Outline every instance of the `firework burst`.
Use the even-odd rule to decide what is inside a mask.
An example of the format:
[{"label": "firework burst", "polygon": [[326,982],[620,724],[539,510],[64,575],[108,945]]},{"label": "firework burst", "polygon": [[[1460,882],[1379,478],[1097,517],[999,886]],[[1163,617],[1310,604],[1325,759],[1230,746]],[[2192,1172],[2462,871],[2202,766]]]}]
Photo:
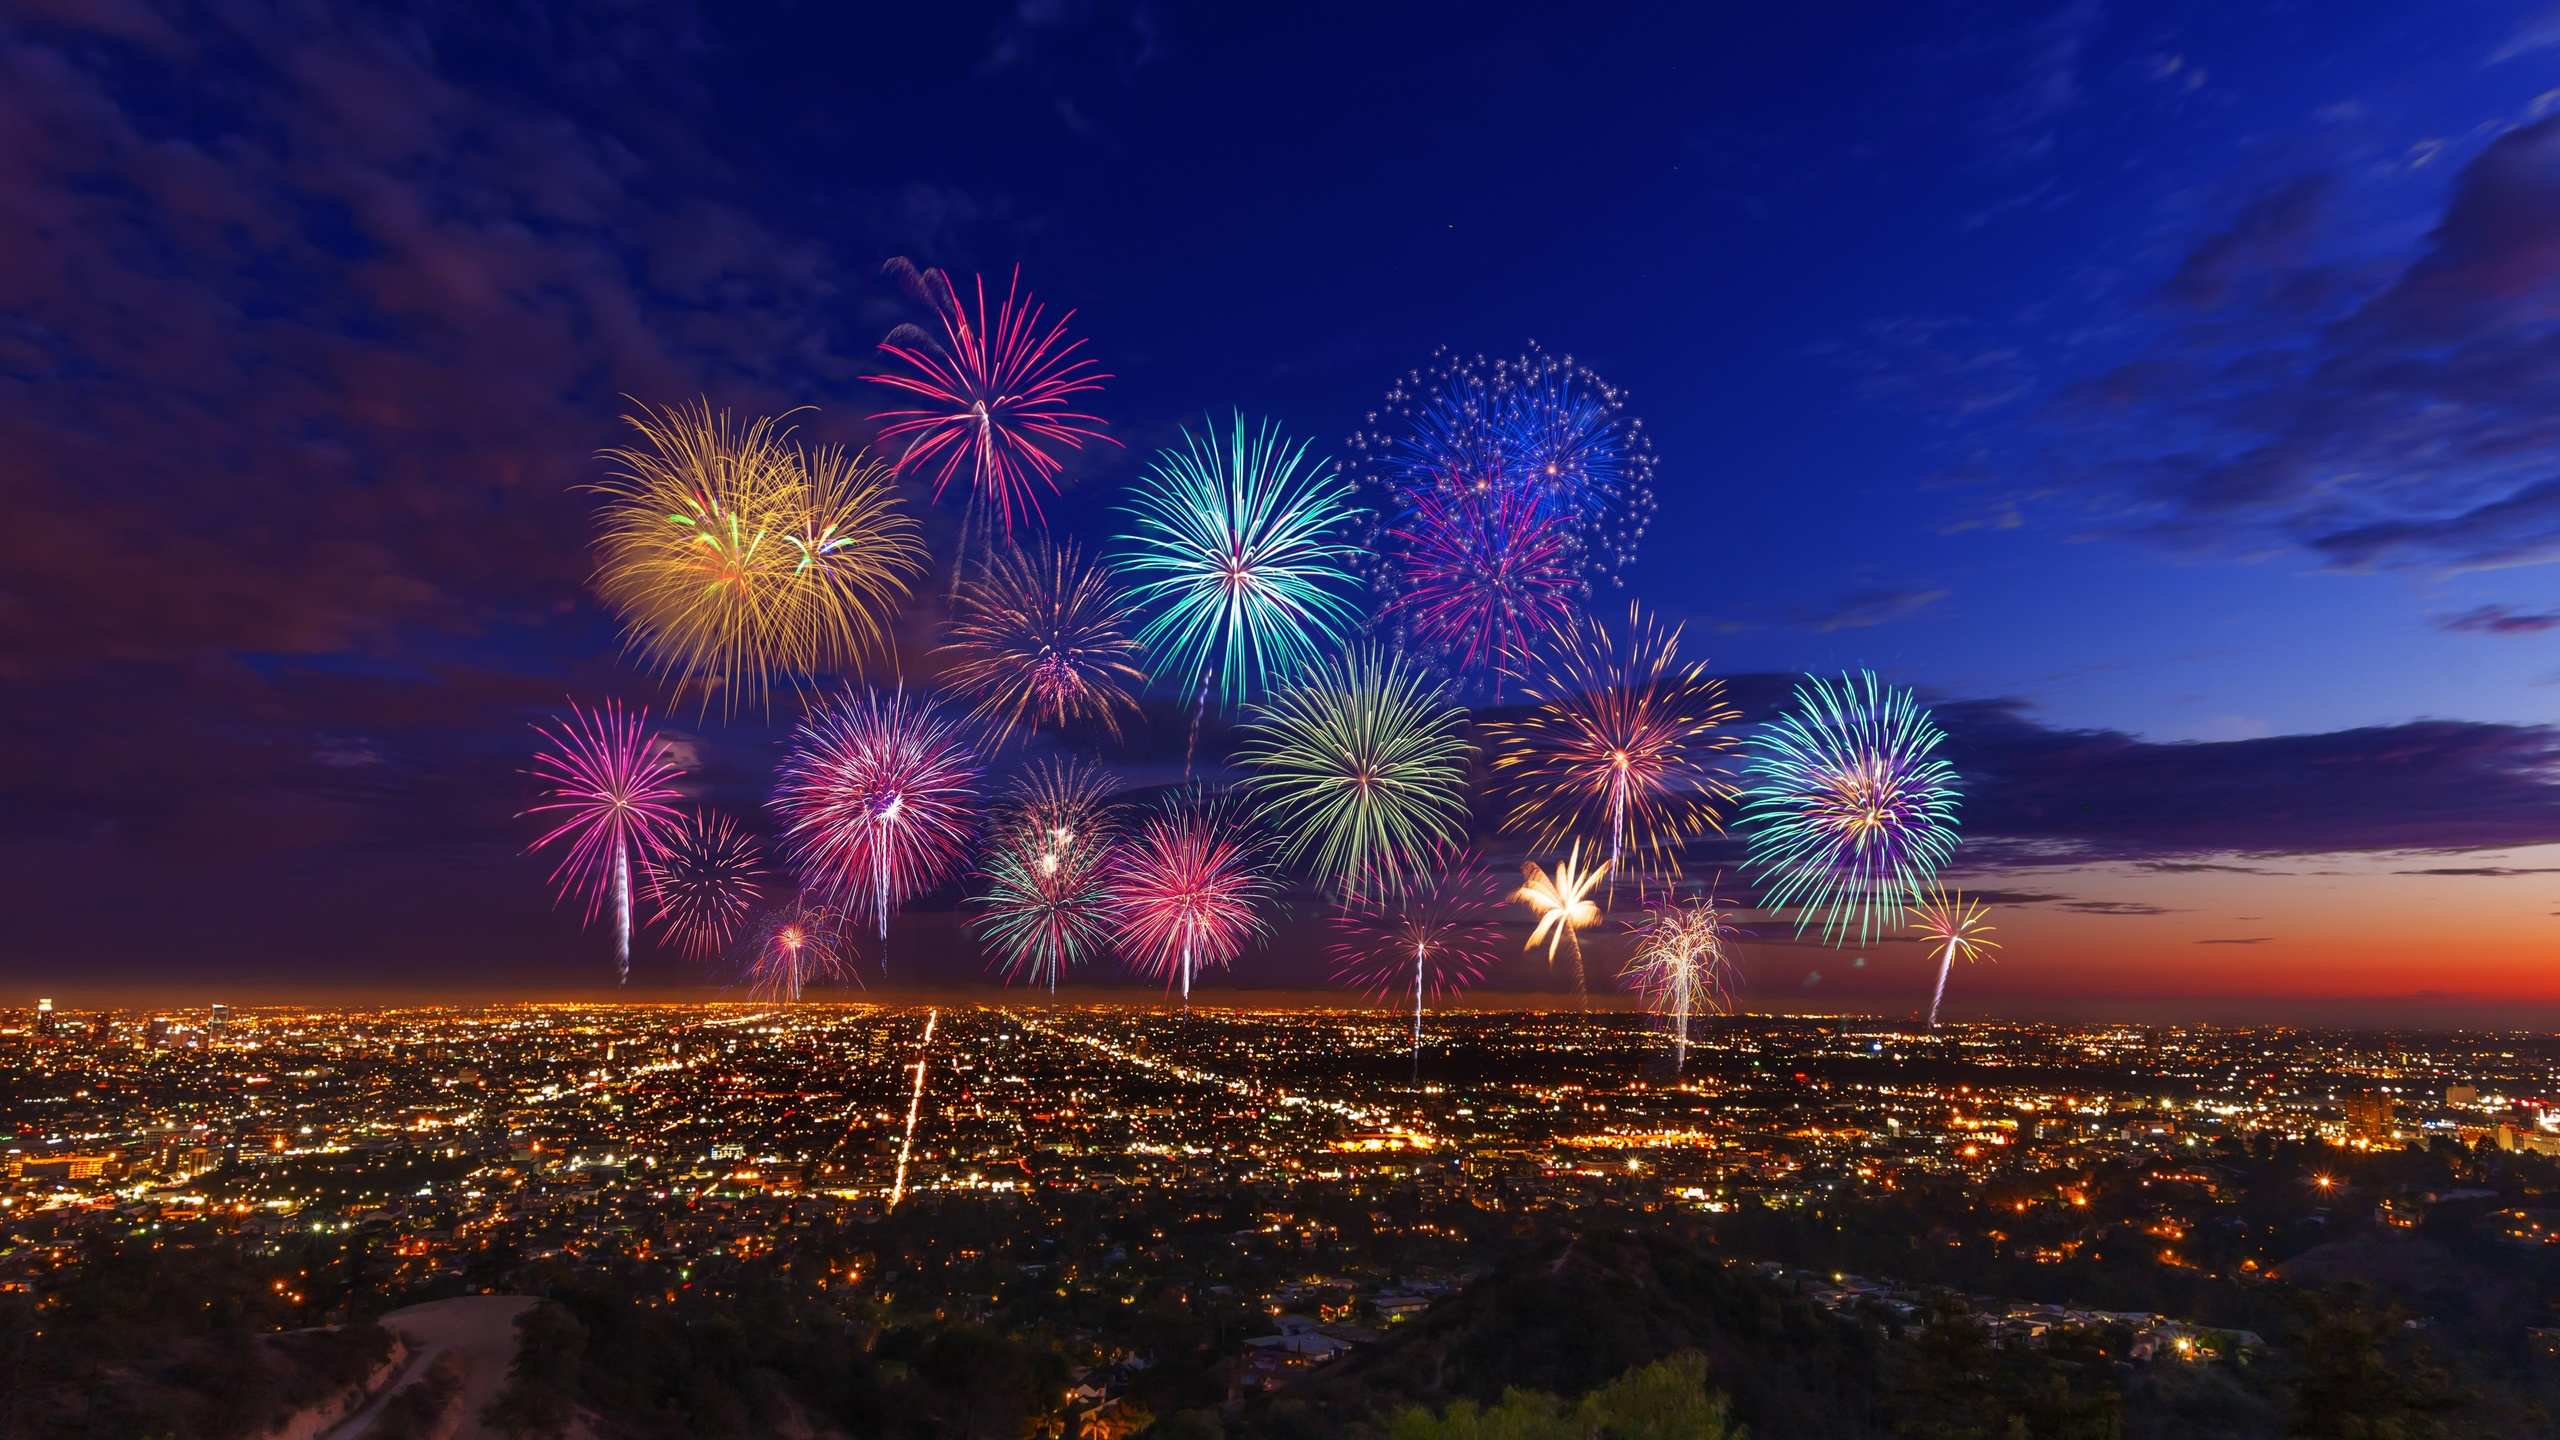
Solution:
[{"label": "firework burst", "polygon": [[1689,840],[1722,827],[1722,808],[1736,795],[1713,758],[1734,745],[1724,728],[1738,713],[1723,700],[1721,682],[1704,676],[1704,664],[1678,665],[1679,627],[1665,631],[1631,606],[1623,637],[1596,620],[1582,620],[1563,631],[1564,645],[1541,679],[1525,688],[1537,706],[1523,721],[1486,727],[1498,750],[1492,766],[1512,802],[1505,828],[1527,831],[1536,849],[1552,852],[1570,836],[1597,828],[1607,834],[1609,867],[1646,881],[1677,876],[1681,849]]},{"label": "firework burst", "polygon": [[1651,1010],[1672,1020],[1677,1066],[1684,1066],[1692,1018],[1728,1011],[1740,974],[1733,947],[1741,934],[1731,923],[1729,907],[1711,895],[1684,903],[1671,896],[1649,906],[1645,918],[1634,927],[1635,945],[1622,977],[1634,985]]},{"label": "firework burst", "polygon": [[1147,678],[1131,661],[1137,656],[1131,607],[1102,566],[1085,564],[1074,543],[1057,544],[1042,535],[1028,547],[1003,546],[961,591],[947,654],[950,685],[975,699],[974,716],[994,726],[999,742],[1017,727],[1063,727],[1078,720],[1096,723],[1118,740],[1121,715],[1136,710],[1135,691]]},{"label": "firework burst", "polygon": [[1286,864],[1308,859],[1316,875],[1348,895],[1374,895],[1400,888],[1417,873],[1416,859],[1465,838],[1465,713],[1399,657],[1367,646],[1313,667],[1252,714],[1235,760],[1248,773],[1243,787],[1282,839],[1279,858]]},{"label": "firework burst", "polygon": [[884,946],[895,907],[952,877],[963,863],[973,827],[978,765],[954,723],[902,689],[845,694],[802,720],[781,770],[774,801],[801,880],[823,898],[848,900],[851,918],[872,917]]},{"label": "firework burst", "polygon": [[902,326],[879,347],[912,370],[870,377],[920,398],[919,408],[882,413],[881,441],[904,443],[898,469],[931,476],[936,501],[956,478],[968,483],[971,514],[992,510],[1009,535],[1018,516],[1029,523],[1042,519],[1037,488],[1057,489],[1061,450],[1080,449],[1087,439],[1111,444],[1099,418],[1067,409],[1071,396],[1098,390],[1107,376],[1073,354],[1082,343],[1066,338],[1068,314],[1042,330],[1042,309],[1019,285],[1018,270],[994,316],[989,317],[984,278],[975,279],[975,311],[962,302],[943,273],[935,269],[916,277],[941,329],[939,339],[911,326]]},{"label": "firework burst", "polygon": [[707,962],[723,952],[762,890],[759,880],[763,873],[756,839],[724,814],[695,811],[670,831],[661,849],[647,862],[648,887],[660,938],[672,940],[688,959]]},{"label": "firework burst", "polygon": [[1801,907],[1797,933],[1818,921],[1826,943],[1841,944],[1853,933],[1861,944],[1893,925],[1929,884],[1955,848],[1957,799],[1953,767],[1936,753],[1945,736],[1909,689],[1885,685],[1870,671],[1831,682],[1811,677],[1795,691],[1795,708],[1756,734],[1747,752],[1742,820],[1764,908]]},{"label": "firework burst", "polygon": [[914,520],[897,504],[887,466],[831,448],[802,452],[772,419],[740,423],[704,404],[626,416],[642,444],[605,453],[622,468],[595,489],[604,495],[597,590],[623,618],[629,644],[658,672],[731,710],[742,697],[766,704],[775,675],[798,677],[846,669],[885,645],[885,618],[904,598],[925,557]]},{"label": "firework burst", "polygon": [[996,839],[982,867],[990,888],[974,901],[983,911],[973,923],[983,940],[999,952],[1008,982],[1017,977],[1055,992],[1063,971],[1107,950],[1120,923],[1120,895],[1114,879],[1117,844],[1108,804],[1110,780],[1089,762],[1051,762],[1037,767],[1016,782]]},{"label": "firework burst", "polygon": [[1126,848],[1115,875],[1124,947],[1150,975],[1160,976],[1187,1001],[1196,974],[1231,963],[1249,942],[1268,933],[1257,907],[1274,889],[1234,819],[1216,806],[1186,806],[1173,814],[1149,819]]},{"label": "firework burst", "polygon": [[829,980],[858,982],[843,927],[843,917],[833,908],[796,900],[783,908],[759,914],[738,956],[738,981],[756,1001],[792,1003],[800,1000],[807,985]]},{"label": "firework burst", "polygon": [[1536,919],[1525,949],[1535,950],[1543,939],[1547,945],[1547,959],[1552,970],[1559,948],[1568,948],[1572,957],[1576,1001],[1587,1006],[1587,991],[1578,932],[1598,922],[1601,908],[1588,897],[1612,868],[1607,861],[1586,872],[1582,867],[1578,840],[1564,863],[1551,875],[1533,862],[1523,866],[1524,883],[1512,898],[1529,906]]},{"label": "firework burst", "polygon": [[535,728],[549,746],[536,754],[533,773],[543,784],[545,801],[526,813],[553,816],[553,827],[530,846],[532,852],[557,844],[566,847],[550,878],[561,898],[582,894],[588,923],[609,906],[613,913],[619,978],[628,983],[634,864],[646,865],[666,844],[683,819],[673,804],[684,797],[671,783],[679,773],[659,735],[647,729],[647,711],[626,713],[617,700],[592,711],[572,705],[569,720]]},{"label": "firework burst", "polygon": [[1522,488],[1506,486],[1487,491],[1435,489],[1413,497],[1409,512],[1386,532],[1394,597],[1389,610],[1417,647],[1447,654],[1460,674],[1490,670],[1498,704],[1504,676],[1525,671],[1534,645],[1564,627],[1580,589],[1572,573],[1567,536],[1561,523]]},{"label": "firework burst", "polygon": [[1136,580],[1134,599],[1153,613],[1138,635],[1163,673],[1178,675],[1205,700],[1213,678],[1227,703],[1239,702],[1279,675],[1296,670],[1360,624],[1361,614],[1344,596],[1355,592],[1345,487],[1307,462],[1305,442],[1289,443],[1269,424],[1249,430],[1240,415],[1222,437],[1213,424],[1201,438],[1185,430],[1183,449],[1162,451],[1127,512],[1133,525],[1118,564]]},{"label": "firework burst", "polygon": [[1935,1029],[1951,965],[1959,957],[1970,963],[1986,958],[2001,946],[1987,938],[1995,928],[1988,923],[1988,910],[1981,902],[1933,885],[1924,893],[1916,896],[1907,906],[1908,923],[1939,951],[1939,965],[1928,1018],[1929,1028]]},{"label": "firework burst", "polygon": [[1352,906],[1334,918],[1337,937],[1331,948],[1338,979],[1383,1003],[1389,996],[1409,991],[1413,1004],[1413,1047],[1417,1066],[1426,997],[1450,997],[1461,993],[1493,964],[1503,888],[1479,858],[1445,853],[1436,857],[1433,878],[1393,900]]}]

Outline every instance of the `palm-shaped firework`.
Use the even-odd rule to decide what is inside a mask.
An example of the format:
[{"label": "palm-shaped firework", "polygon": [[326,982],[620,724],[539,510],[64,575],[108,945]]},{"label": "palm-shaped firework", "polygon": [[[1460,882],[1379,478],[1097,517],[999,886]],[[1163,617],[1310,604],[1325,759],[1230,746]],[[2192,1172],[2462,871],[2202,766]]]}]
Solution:
[{"label": "palm-shaped firework", "polygon": [[738,981],[759,1001],[798,1002],[809,984],[829,979],[860,981],[852,966],[840,913],[831,907],[811,904],[804,896],[779,909],[759,915],[738,955]]},{"label": "palm-shaped firework", "polygon": [[1202,437],[1185,432],[1183,448],[1163,450],[1130,505],[1131,533],[1116,563],[1135,580],[1134,599],[1152,614],[1138,634],[1162,674],[1180,676],[1204,706],[1213,679],[1227,703],[1236,703],[1311,660],[1362,620],[1347,596],[1354,592],[1344,486],[1307,461],[1305,441],[1290,443],[1269,423],[1250,430],[1239,415],[1222,436],[1213,424]]},{"label": "palm-shaped firework", "polygon": [[1187,806],[1147,821],[1124,850],[1115,876],[1124,947],[1143,969],[1160,976],[1187,1001],[1197,973],[1233,962],[1248,942],[1268,932],[1257,908],[1274,887],[1259,865],[1254,848],[1231,816],[1215,805]]},{"label": "palm-shaped firework", "polygon": [[1068,409],[1071,396],[1099,389],[1106,376],[1073,354],[1081,343],[1065,337],[1066,315],[1043,331],[1041,308],[1019,286],[1018,271],[995,315],[989,317],[984,277],[976,279],[974,314],[938,269],[918,275],[904,268],[936,315],[940,337],[903,325],[879,347],[910,370],[870,377],[920,398],[918,408],[882,413],[882,443],[903,442],[900,471],[931,475],[936,501],[954,480],[965,481],[971,494],[961,542],[990,509],[1009,535],[1018,513],[1026,522],[1041,519],[1037,488],[1056,490],[1062,450],[1080,449],[1087,439],[1110,443],[1099,418]]},{"label": "palm-shaped firework", "polygon": [[1862,945],[1897,922],[1955,849],[1957,797],[1953,767],[1936,753],[1946,737],[1909,689],[1885,685],[1870,671],[1829,682],[1814,676],[1795,689],[1795,708],[1758,732],[1748,749],[1742,819],[1764,908],[1800,907],[1798,934],[1818,921],[1826,943],[1841,944],[1854,934]]},{"label": "palm-shaped firework", "polygon": [[554,827],[534,842],[532,851],[560,843],[566,847],[551,877],[562,898],[583,893],[588,922],[609,905],[614,917],[619,980],[628,983],[634,865],[644,865],[662,849],[683,818],[673,805],[684,797],[671,783],[679,773],[659,735],[647,729],[647,711],[626,713],[616,700],[590,712],[572,704],[569,720],[535,728],[550,747],[536,754],[533,773],[545,784],[545,801],[526,813],[554,817]]},{"label": "palm-shaped firework", "polygon": [[1017,782],[982,869],[990,887],[974,901],[983,909],[973,925],[1001,957],[1006,976],[1046,985],[1054,997],[1062,972],[1108,949],[1121,919],[1121,898],[1115,879],[1118,843],[1108,804],[1112,782],[1090,762],[1051,762],[1037,766]]},{"label": "palm-shaped firework", "polygon": [[1601,908],[1588,897],[1612,869],[1606,860],[1590,870],[1583,869],[1578,840],[1563,863],[1551,875],[1533,862],[1523,865],[1524,882],[1513,898],[1528,905],[1537,918],[1525,948],[1534,951],[1542,940],[1546,942],[1551,970],[1560,947],[1571,950],[1576,1001],[1587,1006],[1587,991],[1578,932],[1598,922]]},{"label": "palm-shaped firework", "polygon": [[598,591],[622,615],[632,647],[680,688],[698,687],[706,709],[717,692],[725,712],[743,698],[763,704],[775,676],[798,677],[845,668],[886,644],[885,618],[905,596],[926,558],[915,520],[901,511],[886,466],[830,448],[800,451],[772,419],[739,424],[705,404],[627,416],[642,443],[606,452],[621,468],[605,482]]},{"label": "palm-shaped firework", "polygon": [[1725,727],[1738,713],[1723,700],[1721,683],[1705,676],[1703,663],[1678,664],[1680,628],[1663,629],[1631,605],[1623,633],[1590,618],[1567,628],[1562,649],[1527,693],[1538,703],[1523,721],[1488,727],[1498,748],[1493,771],[1506,782],[1512,803],[1507,826],[1530,832],[1534,848],[1551,852],[1572,835],[1598,828],[1607,835],[1609,867],[1647,880],[1674,877],[1685,842],[1722,826],[1721,808],[1734,797],[1716,757],[1733,746]]},{"label": "palm-shaped firework", "polygon": [[1471,854],[1459,859],[1445,852],[1435,858],[1434,877],[1397,898],[1349,907],[1334,920],[1339,939],[1331,946],[1339,979],[1383,1001],[1390,995],[1409,990],[1413,1004],[1413,1048],[1417,1066],[1426,996],[1453,996],[1461,993],[1492,964],[1503,889],[1481,860]]},{"label": "palm-shaped firework", "polygon": [[1414,876],[1419,856],[1465,838],[1465,713],[1400,657],[1365,647],[1311,668],[1253,713],[1236,760],[1248,772],[1244,785],[1265,820],[1283,837],[1279,855],[1285,864],[1308,859],[1317,875],[1349,895],[1372,896],[1399,888]]},{"label": "palm-shaped firework", "polygon": [[1711,895],[1684,903],[1670,896],[1648,907],[1646,916],[1635,928],[1635,945],[1623,977],[1634,984],[1651,1009],[1670,1018],[1674,1028],[1676,1066],[1684,1066],[1692,1017],[1726,1011],[1740,974],[1733,949],[1740,933],[1731,923],[1729,907]]},{"label": "palm-shaped firework", "polygon": [[979,765],[953,722],[901,688],[845,694],[802,720],[782,767],[774,799],[802,883],[825,899],[849,901],[850,915],[858,920],[867,908],[885,948],[890,916],[897,906],[957,874],[972,834]]},{"label": "palm-shaped firework", "polygon": [[1952,962],[1960,957],[1971,963],[2001,948],[1987,937],[1995,928],[1988,923],[1988,910],[1981,902],[1934,885],[1907,906],[1908,923],[1938,949],[1940,962],[1928,1018],[1929,1028],[1935,1029]]},{"label": "palm-shaped firework", "polygon": [[1117,740],[1121,713],[1136,710],[1135,691],[1147,678],[1132,662],[1138,655],[1130,604],[1101,565],[1085,563],[1073,542],[1057,543],[1042,535],[1026,547],[1001,546],[959,594],[951,641],[943,653],[952,661],[947,683],[976,700],[974,715],[992,725],[1000,739],[1018,727],[1063,726],[1080,720],[1098,724]]},{"label": "palm-shaped firework", "polygon": [[660,937],[673,940],[688,959],[707,962],[722,953],[761,892],[762,865],[756,839],[724,814],[697,810],[671,829],[661,849],[647,862],[649,892]]}]

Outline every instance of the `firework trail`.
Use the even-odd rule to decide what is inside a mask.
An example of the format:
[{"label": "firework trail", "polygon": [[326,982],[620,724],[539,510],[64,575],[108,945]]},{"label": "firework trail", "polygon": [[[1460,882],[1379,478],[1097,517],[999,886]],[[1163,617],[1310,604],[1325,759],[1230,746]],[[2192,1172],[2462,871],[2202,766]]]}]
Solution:
[{"label": "firework trail", "polygon": [[870,377],[920,398],[920,408],[884,412],[881,442],[903,441],[899,471],[931,475],[935,501],[956,478],[970,487],[954,574],[958,583],[972,530],[982,528],[990,509],[1010,536],[1017,516],[1032,523],[1042,519],[1037,488],[1058,489],[1059,450],[1080,449],[1087,439],[1111,444],[1099,418],[1067,409],[1071,396],[1098,390],[1106,376],[1073,354],[1082,345],[1064,334],[1072,311],[1042,331],[1042,310],[1020,286],[1018,269],[991,320],[983,277],[977,277],[974,315],[939,269],[916,274],[905,261],[893,261],[892,269],[908,278],[934,312],[941,331],[939,339],[913,326],[901,326],[879,347],[913,371]]},{"label": "firework trail", "polygon": [[938,1009],[928,1009],[928,1022],[920,1038],[917,1059],[914,1065],[915,1077],[898,1158],[893,1185],[887,1208],[893,1210],[903,1198],[913,1139],[920,1110],[921,1096],[925,1085],[928,1051],[938,1017]]},{"label": "firework trail", "polygon": [[1401,658],[1364,646],[1343,657],[1315,665],[1251,714],[1235,759],[1248,775],[1242,786],[1266,821],[1283,837],[1279,857],[1284,864],[1310,858],[1317,877],[1351,896],[1373,896],[1400,888],[1416,875],[1416,858],[1464,839],[1466,830],[1464,712]]},{"label": "firework trail", "polygon": [[1271,882],[1257,865],[1253,849],[1233,819],[1217,806],[1191,806],[1146,821],[1119,861],[1116,884],[1124,944],[1146,971],[1163,976],[1169,990],[1177,988],[1187,1004],[1194,977],[1201,971],[1233,962],[1247,942],[1268,933],[1256,906],[1274,890]]},{"label": "firework trail", "polygon": [[1704,676],[1704,663],[1677,664],[1680,627],[1665,631],[1632,605],[1623,638],[1594,618],[1580,621],[1563,631],[1564,647],[1526,693],[1538,706],[1522,721],[1485,727],[1497,751],[1492,767],[1512,801],[1505,828],[1529,831],[1534,848],[1551,852],[1573,835],[1597,826],[1608,834],[1608,863],[1615,872],[1634,871],[1641,882],[1677,876],[1681,849],[1690,839],[1722,828],[1721,807],[1736,796],[1714,759],[1735,743],[1724,728],[1739,713],[1723,699],[1721,682]]},{"label": "firework trail", "polygon": [[1546,940],[1551,970],[1560,946],[1570,946],[1577,1003],[1587,1009],[1587,990],[1577,932],[1598,922],[1601,908],[1587,897],[1612,868],[1607,861],[1587,872],[1581,869],[1580,842],[1576,841],[1566,861],[1551,875],[1532,862],[1523,866],[1524,883],[1512,898],[1529,906],[1537,918],[1525,948],[1534,951],[1541,940]]},{"label": "firework trail", "polygon": [[761,893],[762,864],[755,839],[725,815],[697,810],[673,828],[647,866],[649,894],[661,938],[673,941],[687,958],[702,963],[720,955]]},{"label": "firework trail", "polygon": [[1426,996],[1456,996],[1473,983],[1493,963],[1503,888],[1478,857],[1443,852],[1430,884],[1417,886],[1395,900],[1349,907],[1333,921],[1338,937],[1331,948],[1338,979],[1382,1002],[1389,996],[1409,989],[1413,999],[1413,1051],[1417,1068]]},{"label": "firework trail", "polygon": [[1028,547],[1001,546],[960,592],[946,655],[951,663],[947,682],[976,701],[973,716],[991,724],[999,743],[1017,727],[1064,727],[1072,721],[1093,721],[1119,740],[1121,713],[1136,711],[1135,693],[1147,677],[1131,662],[1138,653],[1130,604],[1100,564],[1085,565],[1074,543],[1057,544],[1042,535]]},{"label": "firework trail", "polygon": [[1935,753],[1946,737],[1909,689],[1883,685],[1871,671],[1830,683],[1813,677],[1795,689],[1795,708],[1756,734],[1747,752],[1742,820],[1765,909],[1799,906],[1798,935],[1819,917],[1825,942],[1841,945],[1854,932],[1861,944],[1895,925],[1955,849],[1957,799],[1953,767]]},{"label": "firework trail", "polygon": [[1002,956],[1007,981],[1019,976],[1034,984],[1045,983],[1054,997],[1062,971],[1108,949],[1120,921],[1120,896],[1113,877],[1118,845],[1107,804],[1112,785],[1105,773],[1088,762],[1047,762],[1018,781],[982,871],[990,883],[987,892],[973,901],[984,909],[973,925]]},{"label": "firework trail", "polygon": [[589,923],[609,904],[614,914],[619,978],[627,984],[631,938],[634,860],[645,865],[661,850],[683,819],[672,803],[684,798],[670,783],[680,773],[658,735],[646,729],[647,710],[626,714],[618,701],[609,700],[592,712],[572,705],[570,718],[553,728],[534,727],[550,747],[536,754],[533,774],[544,783],[545,801],[525,813],[557,816],[555,826],[534,842],[527,853],[558,843],[567,846],[550,879],[561,897],[583,892]]},{"label": "firework trail", "polygon": [[1953,961],[1961,957],[1971,964],[2001,947],[1986,937],[1995,929],[1988,922],[1988,909],[1979,901],[1934,885],[1925,893],[1917,896],[1907,905],[1908,923],[1940,951],[1940,961],[1927,1024],[1935,1030],[1945,987]]},{"label": "firework trail", "polygon": [[972,834],[979,765],[954,724],[902,689],[844,694],[801,721],[782,766],[773,802],[803,883],[829,899],[849,898],[855,919],[867,908],[884,946],[894,908],[957,874]]},{"label": "firework trail", "polygon": [[799,451],[772,419],[740,424],[704,404],[626,416],[642,444],[604,452],[622,468],[595,489],[604,495],[597,591],[623,618],[629,645],[679,688],[698,686],[706,710],[716,690],[726,713],[743,697],[767,704],[774,675],[797,677],[848,668],[886,645],[885,619],[903,600],[926,558],[915,520],[903,512],[890,488],[889,467],[833,448]]},{"label": "firework trail", "polygon": [[1386,532],[1394,594],[1388,609],[1418,648],[1448,654],[1459,674],[1490,671],[1497,705],[1506,675],[1526,672],[1534,646],[1564,627],[1581,588],[1573,575],[1565,526],[1522,487],[1504,486],[1485,491],[1436,489],[1413,496],[1409,511]]},{"label": "firework trail", "polygon": [[1345,597],[1358,588],[1348,567],[1356,552],[1347,537],[1349,490],[1307,462],[1305,442],[1287,443],[1269,423],[1250,431],[1240,415],[1222,437],[1214,424],[1199,438],[1185,430],[1183,449],[1162,451],[1130,504],[1131,531],[1119,567],[1137,581],[1133,597],[1153,614],[1138,633],[1162,673],[1179,676],[1204,709],[1213,678],[1225,703],[1238,703],[1279,675],[1297,670],[1361,623],[1361,615]]},{"label": "firework trail", "polygon": [[796,1003],[809,983],[826,980],[860,981],[851,964],[841,916],[831,907],[812,905],[802,898],[779,910],[761,914],[739,954],[739,980],[757,1001]]},{"label": "firework trail", "polygon": [[1733,948],[1741,933],[1731,924],[1729,907],[1711,895],[1686,903],[1669,896],[1649,906],[1646,917],[1634,927],[1635,947],[1622,976],[1635,986],[1653,1011],[1670,1017],[1674,1026],[1676,1067],[1684,1067],[1692,1017],[1728,1011],[1740,974]]}]

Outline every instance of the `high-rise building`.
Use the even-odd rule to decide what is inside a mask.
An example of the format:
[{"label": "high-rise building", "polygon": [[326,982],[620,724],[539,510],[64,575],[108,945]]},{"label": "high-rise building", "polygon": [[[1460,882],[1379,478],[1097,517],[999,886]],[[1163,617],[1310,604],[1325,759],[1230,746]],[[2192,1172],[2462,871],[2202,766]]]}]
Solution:
[{"label": "high-rise building", "polygon": [[146,1034],[146,1043],[154,1048],[167,1044],[172,1024],[166,1017],[154,1016],[148,1022]]},{"label": "high-rise building", "polygon": [[50,998],[41,998],[37,1001],[36,1014],[36,1028],[38,1033],[50,1035],[55,1031],[54,1001]]},{"label": "high-rise building", "polygon": [[230,1018],[229,1007],[224,1003],[217,1002],[211,1005],[207,1029],[214,1036],[219,1037],[227,1031]]}]

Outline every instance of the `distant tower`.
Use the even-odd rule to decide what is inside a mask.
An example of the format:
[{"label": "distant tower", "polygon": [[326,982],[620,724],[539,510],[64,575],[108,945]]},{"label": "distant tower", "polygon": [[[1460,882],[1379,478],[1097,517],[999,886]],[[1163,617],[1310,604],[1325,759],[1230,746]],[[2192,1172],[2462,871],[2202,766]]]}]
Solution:
[{"label": "distant tower", "polygon": [[49,1035],[55,1032],[55,1018],[54,1003],[51,998],[41,998],[37,1001],[36,1014],[36,1028],[38,1033]]},{"label": "distant tower", "polygon": [[231,1013],[227,1004],[218,1002],[211,1005],[207,1029],[218,1038],[227,1031]]}]

